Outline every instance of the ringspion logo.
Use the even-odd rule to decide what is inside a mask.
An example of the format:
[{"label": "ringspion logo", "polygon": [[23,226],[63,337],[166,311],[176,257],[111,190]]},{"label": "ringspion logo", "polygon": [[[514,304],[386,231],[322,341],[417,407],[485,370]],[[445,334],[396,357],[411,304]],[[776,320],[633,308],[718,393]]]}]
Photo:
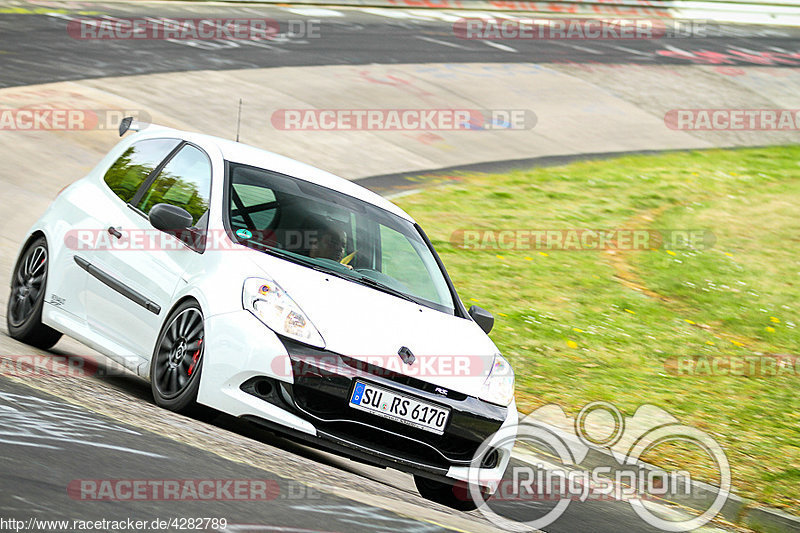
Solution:
[{"label": "ringspion logo", "polygon": [[[627,502],[638,517],[651,526],[665,531],[678,532],[695,530],[712,520],[720,511],[729,497],[731,488],[731,470],[725,451],[710,434],[684,424],[661,408],[646,404],[637,408],[633,416],[624,416],[617,407],[607,402],[593,402],[583,407],[575,418],[569,417],[561,407],[553,404],[542,406],[514,426],[504,427],[481,444],[472,460],[468,475],[469,495],[485,518],[506,531],[529,531],[546,527],[559,519],[573,501],[614,500]],[[660,448],[676,444],[682,446],[683,453],[713,464],[709,471],[718,487],[711,499],[705,489],[696,492],[690,471],[671,468],[661,468],[643,463],[642,458]],[[528,454],[525,461],[510,464],[505,474],[480,467],[483,457],[510,442],[515,442],[519,449],[544,450],[543,454]],[[682,515],[665,516],[644,503],[651,500],[679,501],[694,498],[702,502],[699,510]],[[592,449],[605,451],[603,460],[588,457]],[[486,500],[480,486],[495,490],[494,497]],[[511,513],[506,512],[513,502],[524,502]],[[550,501],[554,505],[540,505]]]}]

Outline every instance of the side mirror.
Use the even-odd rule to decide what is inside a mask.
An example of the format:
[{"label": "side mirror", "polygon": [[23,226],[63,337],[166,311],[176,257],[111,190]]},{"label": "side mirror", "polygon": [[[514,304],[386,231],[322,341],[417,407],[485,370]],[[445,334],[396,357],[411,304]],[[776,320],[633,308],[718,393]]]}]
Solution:
[{"label": "side mirror", "polygon": [[480,307],[474,305],[469,308],[468,313],[470,316],[487,335],[492,330],[494,323],[494,318],[492,314]]},{"label": "side mirror", "polygon": [[179,235],[192,226],[193,218],[186,210],[180,207],[168,204],[160,203],[152,207],[148,215],[150,223],[158,230],[175,235]]}]

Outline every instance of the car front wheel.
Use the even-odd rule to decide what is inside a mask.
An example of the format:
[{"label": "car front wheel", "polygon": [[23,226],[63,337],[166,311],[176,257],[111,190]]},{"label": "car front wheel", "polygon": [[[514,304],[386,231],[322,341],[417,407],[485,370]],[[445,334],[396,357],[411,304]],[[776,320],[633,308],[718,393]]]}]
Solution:
[{"label": "car front wheel", "polygon": [[158,339],[151,361],[151,387],[155,401],[160,406],[173,411],[184,411],[194,405],[199,387],[204,347],[204,319],[199,305],[191,300],[177,307],[166,320]]}]

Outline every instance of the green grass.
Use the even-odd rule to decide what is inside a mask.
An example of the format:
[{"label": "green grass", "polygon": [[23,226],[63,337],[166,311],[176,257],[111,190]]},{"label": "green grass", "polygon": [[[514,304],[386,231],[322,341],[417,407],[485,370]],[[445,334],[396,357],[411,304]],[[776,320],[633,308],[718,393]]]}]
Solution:
[{"label": "green grass", "polygon": [[[419,221],[432,239],[466,305],[477,304],[493,312],[497,320],[491,337],[516,368],[518,405],[524,413],[551,402],[563,406],[572,417],[589,401],[611,401],[629,416],[643,403],[655,404],[685,423],[711,433],[725,449],[732,467],[736,493],[800,515],[800,370],[779,376],[685,376],[669,371],[671,358],[686,356],[752,356],[756,354],[800,354],[800,146],[727,151],[720,150],[622,158],[494,175],[463,176],[460,181],[399,199],[397,203]],[[611,253],[601,251],[464,249],[450,242],[454,232],[465,229],[583,229],[698,229],[713,233],[714,245]],[[658,463],[671,462],[665,454],[651,458]],[[703,473],[705,466],[697,462],[694,469]]]}]

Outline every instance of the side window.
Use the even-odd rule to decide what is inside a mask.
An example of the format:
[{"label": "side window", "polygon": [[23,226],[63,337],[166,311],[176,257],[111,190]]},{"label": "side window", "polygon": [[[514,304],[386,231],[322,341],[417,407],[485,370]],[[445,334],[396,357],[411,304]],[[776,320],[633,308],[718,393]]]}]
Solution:
[{"label": "side window", "polygon": [[150,139],[137,142],[129,147],[117,161],[110,167],[105,176],[104,180],[111,190],[126,203],[130,202],[139,188],[150,174],[179,143],[177,139]]},{"label": "side window", "polygon": [[211,162],[204,152],[193,146],[187,145],[178,152],[160,172],[137,206],[143,213],[148,213],[153,206],[160,203],[164,203],[181,207],[190,213],[195,226],[208,209],[211,183]]}]

